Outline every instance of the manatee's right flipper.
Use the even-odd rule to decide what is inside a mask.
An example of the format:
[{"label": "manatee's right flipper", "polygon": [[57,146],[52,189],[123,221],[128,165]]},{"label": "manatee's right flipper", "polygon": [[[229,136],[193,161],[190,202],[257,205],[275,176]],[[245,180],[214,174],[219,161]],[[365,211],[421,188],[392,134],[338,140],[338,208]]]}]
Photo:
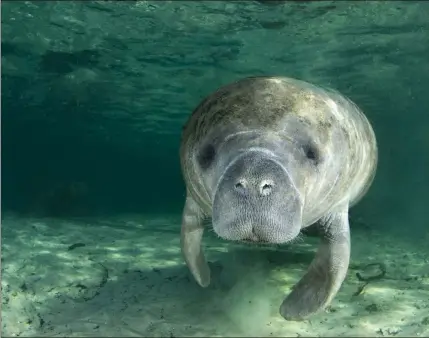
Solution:
[{"label": "manatee's right flipper", "polygon": [[338,291],[347,274],[350,256],[350,233],[348,217],[348,204],[344,206],[324,217],[319,221],[321,240],[317,253],[306,273],[295,286],[292,291],[283,302],[280,308],[280,312],[283,317],[288,320],[302,320],[323,309],[329,304]]},{"label": "manatee's right flipper", "polygon": [[202,248],[202,238],[204,230],[203,223],[204,217],[199,207],[193,198],[188,193],[182,217],[181,236],[181,248],[187,265],[198,284],[203,287],[207,287],[210,283],[210,270],[203,253]]}]

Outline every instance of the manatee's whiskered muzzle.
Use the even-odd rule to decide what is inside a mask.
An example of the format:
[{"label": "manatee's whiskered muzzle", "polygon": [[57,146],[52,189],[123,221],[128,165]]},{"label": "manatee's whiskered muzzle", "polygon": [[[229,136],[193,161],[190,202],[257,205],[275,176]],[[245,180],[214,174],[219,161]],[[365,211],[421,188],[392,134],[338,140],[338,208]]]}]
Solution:
[{"label": "manatee's whiskered muzzle", "polygon": [[221,177],[215,191],[213,203],[213,229],[220,237],[229,240],[275,243],[282,243],[291,241],[299,234],[302,215],[302,203],[299,193],[284,166],[276,160],[272,154],[264,152],[250,151],[239,156],[229,165]]}]

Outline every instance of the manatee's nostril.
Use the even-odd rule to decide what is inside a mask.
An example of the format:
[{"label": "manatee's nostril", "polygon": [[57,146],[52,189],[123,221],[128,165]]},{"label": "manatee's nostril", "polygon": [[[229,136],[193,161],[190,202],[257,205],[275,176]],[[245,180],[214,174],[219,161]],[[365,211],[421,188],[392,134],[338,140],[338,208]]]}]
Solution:
[{"label": "manatee's nostril", "polygon": [[260,186],[260,194],[263,196],[269,196],[267,195],[271,194],[273,186],[273,182],[271,181],[263,181]]},{"label": "manatee's nostril", "polygon": [[246,190],[246,182],[243,180],[241,180],[237,182],[234,187],[236,188],[234,189],[242,193]]}]

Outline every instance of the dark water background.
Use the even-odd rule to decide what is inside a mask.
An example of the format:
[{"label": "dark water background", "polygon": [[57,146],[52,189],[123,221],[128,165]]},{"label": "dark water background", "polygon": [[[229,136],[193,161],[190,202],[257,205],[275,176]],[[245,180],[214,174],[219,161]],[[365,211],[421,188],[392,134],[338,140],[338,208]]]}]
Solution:
[{"label": "dark water background", "polygon": [[242,77],[267,74],[289,76],[336,88],[356,102],[372,122],[378,139],[380,156],[377,177],[370,191],[354,212],[376,226],[388,230],[394,224],[403,224],[397,230],[420,236],[428,230],[429,174],[429,2],[407,1],[371,2],[323,1],[319,2],[259,1],[218,2],[214,1],[110,1],[2,1],[1,51],[2,63],[1,103],[2,179],[2,211],[64,217],[96,214],[147,213],[180,213],[184,202],[184,186],[181,178],[178,155],[181,127],[200,100],[221,85]]}]

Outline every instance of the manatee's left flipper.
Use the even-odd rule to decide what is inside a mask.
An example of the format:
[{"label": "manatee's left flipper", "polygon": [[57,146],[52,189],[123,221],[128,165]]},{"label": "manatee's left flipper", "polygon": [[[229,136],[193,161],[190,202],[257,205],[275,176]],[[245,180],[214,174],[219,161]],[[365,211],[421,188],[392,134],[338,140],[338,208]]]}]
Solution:
[{"label": "manatee's left flipper", "polygon": [[202,246],[202,238],[204,230],[203,222],[204,218],[203,214],[200,208],[193,198],[192,198],[188,192],[182,217],[181,238],[181,249],[188,267],[198,284],[203,287],[207,287],[210,283],[210,269],[205,258]]},{"label": "manatee's left flipper", "polygon": [[321,242],[315,257],[306,273],[298,283],[294,286],[293,290],[286,298],[283,302],[280,308],[280,313],[286,320],[302,320],[324,308],[329,304],[338,291],[347,274],[350,257],[350,233],[348,217],[348,205],[335,212],[330,214],[320,220],[319,222],[321,237]]}]

